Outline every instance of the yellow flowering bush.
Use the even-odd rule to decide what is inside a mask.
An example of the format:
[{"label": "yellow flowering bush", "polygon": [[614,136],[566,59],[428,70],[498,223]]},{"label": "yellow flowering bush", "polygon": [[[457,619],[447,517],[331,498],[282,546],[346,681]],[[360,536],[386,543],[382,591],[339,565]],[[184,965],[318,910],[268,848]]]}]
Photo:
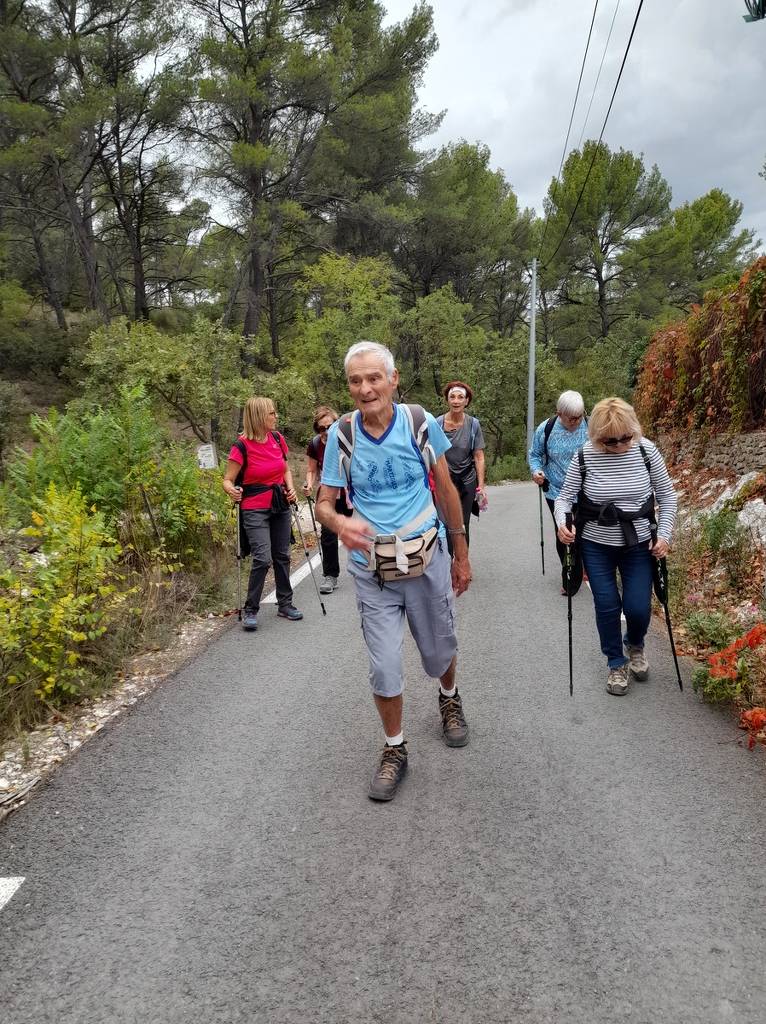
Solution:
[{"label": "yellow flowering bush", "polygon": [[88,505],[79,489],[61,490],[51,482],[31,513],[32,524],[20,532],[32,541],[32,549],[18,554],[12,563],[0,568],[0,724],[8,724],[22,708],[28,708],[33,699],[49,702],[79,693],[94,675],[91,666],[100,639],[121,612],[130,591],[115,588],[115,567],[122,550],[107,529],[102,514]]}]

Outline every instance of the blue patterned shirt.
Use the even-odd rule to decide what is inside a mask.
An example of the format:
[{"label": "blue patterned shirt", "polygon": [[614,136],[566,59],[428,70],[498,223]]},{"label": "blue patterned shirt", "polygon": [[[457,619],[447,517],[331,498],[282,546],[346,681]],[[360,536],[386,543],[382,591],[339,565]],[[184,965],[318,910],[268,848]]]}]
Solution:
[{"label": "blue patterned shirt", "polygon": [[571,461],[578,449],[583,446],[588,439],[588,428],[584,418],[574,431],[568,431],[557,417],[548,440],[548,451],[549,461],[545,465],[544,454],[544,433],[547,420],[540,423],[535,432],[531,447],[528,453],[528,462],[531,472],[542,471],[551,484],[544,496],[552,500],[558,497]]}]

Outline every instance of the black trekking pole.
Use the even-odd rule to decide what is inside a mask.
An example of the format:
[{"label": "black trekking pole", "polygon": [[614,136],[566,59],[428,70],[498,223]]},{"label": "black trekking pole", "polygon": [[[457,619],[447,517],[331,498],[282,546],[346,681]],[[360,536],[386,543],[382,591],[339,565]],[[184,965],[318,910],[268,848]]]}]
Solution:
[{"label": "black trekking pole", "polygon": [[237,612],[240,623],[242,619],[242,576],[241,569],[242,557],[241,534],[241,522],[240,518],[241,514],[240,502],[235,503],[236,517],[236,535],[237,579],[238,607]]},{"label": "black trekking pole", "polygon": [[311,496],[307,495],[307,500],[311,517],[313,529],[317,542],[320,558],[320,562],[322,566],[322,572],[325,576],[322,551],[320,537],[319,533],[317,529],[317,525],[313,509],[313,502]]},{"label": "black trekking pole", "polygon": [[543,527],[542,492],[542,486],[538,484],[539,492],[539,509],[540,531],[541,560],[542,566],[542,575],[545,575],[544,550],[544,531]]},{"label": "black trekking pole", "polygon": [[667,628],[676,671],[679,688],[683,692],[683,685],[673,636],[668,601],[668,574],[666,558],[653,559],[653,576],[654,590],[657,597],[664,609]]},{"label": "black trekking pole", "polygon": [[[572,560],[572,544],[566,545],[565,563],[568,615],[568,644],[569,666],[569,688],[570,696],[573,696],[573,660],[572,637],[572,595],[571,582]],[[572,512],[567,512],[565,519],[565,523],[568,530],[572,530]]]},{"label": "black trekking pole", "polygon": [[311,557],[305,542],[303,532],[300,525],[297,502],[293,502],[290,507],[292,511],[293,517],[300,539],[317,595],[323,613],[326,617],[326,610],[322,600],[311,562]]}]

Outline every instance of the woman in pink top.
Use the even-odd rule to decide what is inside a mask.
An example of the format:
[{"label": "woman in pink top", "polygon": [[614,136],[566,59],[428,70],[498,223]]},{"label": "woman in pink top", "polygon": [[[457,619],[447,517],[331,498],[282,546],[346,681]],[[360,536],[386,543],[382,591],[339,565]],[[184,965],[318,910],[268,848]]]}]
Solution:
[{"label": "woman in pink top", "polygon": [[277,412],[270,398],[255,396],[246,401],[243,422],[244,430],[231,449],[223,482],[224,489],[232,501],[240,503],[242,531],[253,557],[242,621],[244,630],[257,630],[257,618],[263,587],[269,566],[273,564],[279,616],[293,621],[302,619],[302,613],[293,606],[293,592],[290,583],[290,550],[291,516],[289,505],[297,500],[287,459],[288,448],[284,438],[276,429]]}]

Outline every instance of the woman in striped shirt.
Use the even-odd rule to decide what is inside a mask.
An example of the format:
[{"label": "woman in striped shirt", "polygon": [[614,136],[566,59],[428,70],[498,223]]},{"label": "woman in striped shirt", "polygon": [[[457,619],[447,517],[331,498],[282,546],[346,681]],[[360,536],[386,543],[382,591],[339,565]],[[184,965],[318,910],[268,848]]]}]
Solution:
[{"label": "woman in striped shirt", "polygon": [[[666,556],[677,511],[677,499],[663,459],[654,443],[644,438],[633,407],[614,396],[600,401],[594,408],[589,421],[589,439],[571,462],[554,509],[559,538],[564,544],[579,543],[593,594],[601,648],[608,661],[607,693],[625,695],[630,677],[645,681],[649,668],[644,651],[644,639],[651,619],[652,559]],[[566,515],[575,503],[579,506],[572,530],[566,527]],[[626,633],[622,636],[621,613],[626,617]],[[617,585],[617,570],[622,580],[622,596]],[[655,517],[655,500],[659,506],[659,518]]]}]

